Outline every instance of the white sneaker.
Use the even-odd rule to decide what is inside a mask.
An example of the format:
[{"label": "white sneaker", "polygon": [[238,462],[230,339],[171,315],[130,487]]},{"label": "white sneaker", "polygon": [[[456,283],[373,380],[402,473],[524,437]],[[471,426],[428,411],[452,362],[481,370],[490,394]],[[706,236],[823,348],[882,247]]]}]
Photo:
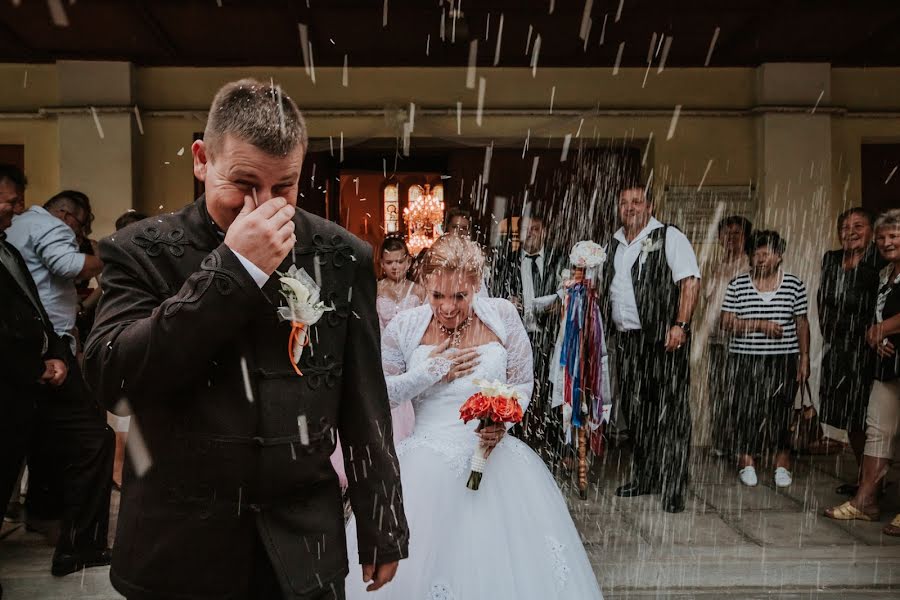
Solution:
[{"label": "white sneaker", "polygon": [[757,486],[758,482],[757,474],[754,466],[746,466],[739,471],[739,477],[741,482],[745,485],[751,487]]},{"label": "white sneaker", "polygon": [[789,487],[792,483],[792,475],[790,471],[783,467],[779,467],[775,469],[774,477],[774,481],[776,486],[780,488]]}]

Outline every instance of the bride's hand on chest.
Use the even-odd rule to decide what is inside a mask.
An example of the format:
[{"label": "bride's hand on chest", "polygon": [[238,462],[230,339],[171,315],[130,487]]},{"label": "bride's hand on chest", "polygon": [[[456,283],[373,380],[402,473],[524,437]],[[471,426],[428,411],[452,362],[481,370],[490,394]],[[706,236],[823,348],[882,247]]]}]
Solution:
[{"label": "bride's hand on chest", "polygon": [[449,345],[451,341],[449,337],[443,342],[435,347],[429,355],[429,358],[441,358],[450,361],[450,368],[447,374],[441,381],[448,383],[471,374],[480,362],[480,355],[476,347],[461,349],[453,348]]}]

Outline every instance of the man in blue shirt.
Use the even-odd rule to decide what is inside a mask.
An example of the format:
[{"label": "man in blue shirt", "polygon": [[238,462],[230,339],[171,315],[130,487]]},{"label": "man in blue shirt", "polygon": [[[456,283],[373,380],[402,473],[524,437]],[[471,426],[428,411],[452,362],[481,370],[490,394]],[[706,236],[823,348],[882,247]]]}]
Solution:
[{"label": "man in blue shirt", "polygon": [[75,236],[85,224],[88,216],[81,205],[64,192],[50,199],[43,207],[32,207],[15,218],[7,231],[7,242],[18,250],[46,314],[55,336],[62,340],[62,358],[68,367],[68,375],[58,388],[43,387],[34,394],[34,429],[28,452],[31,491],[27,507],[32,514],[39,508],[33,498],[48,487],[57,498],[50,499],[62,504],[63,527],[53,559],[51,572],[58,577],[86,567],[109,564],[110,555],[106,547],[115,435],[106,423],[105,413],[93,399],[85,384],[76,357],[75,320],[78,300],[74,285],[74,279],[94,277],[103,268],[99,258],[79,253]]}]

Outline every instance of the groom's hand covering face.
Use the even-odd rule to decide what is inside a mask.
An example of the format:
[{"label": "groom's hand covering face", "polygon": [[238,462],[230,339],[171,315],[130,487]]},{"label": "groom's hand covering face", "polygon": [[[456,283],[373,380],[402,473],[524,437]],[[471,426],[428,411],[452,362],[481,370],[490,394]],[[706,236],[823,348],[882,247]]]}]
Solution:
[{"label": "groom's hand covering face", "polygon": [[195,175],[204,182],[207,208],[212,219],[226,234],[225,244],[252,262],[269,276],[281,263],[295,243],[293,218],[298,195],[298,184],[304,152],[300,147],[284,156],[274,156],[230,134],[226,134],[216,148],[212,149],[199,140],[192,145]]}]

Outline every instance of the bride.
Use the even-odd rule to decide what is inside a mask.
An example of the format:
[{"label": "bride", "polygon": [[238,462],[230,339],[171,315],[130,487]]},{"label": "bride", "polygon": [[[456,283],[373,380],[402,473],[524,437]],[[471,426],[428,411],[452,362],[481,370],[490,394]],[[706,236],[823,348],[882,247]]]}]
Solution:
[{"label": "bride", "polygon": [[[409,557],[401,563],[393,581],[373,593],[366,593],[367,582],[351,576],[347,581],[347,599],[447,600],[576,598],[586,600],[603,598],[594,574],[557,484],[536,454],[520,440],[507,436],[503,424],[476,430],[476,422],[462,424],[458,408],[478,389],[477,380],[499,380],[517,387],[524,410],[534,385],[531,346],[516,308],[506,300],[475,297],[485,263],[478,244],[451,234],[436,241],[425,257],[422,269],[428,304],[398,314],[384,332],[382,342],[383,364],[392,408],[411,401],[417,418],[413,435],[397,444],[406,514],[410,528]],[[478,442],[491,450],[479,491],[466,488],[471,456]],[[347,533],[349,556],[356,556],[356,520],[351,518]]]}]

